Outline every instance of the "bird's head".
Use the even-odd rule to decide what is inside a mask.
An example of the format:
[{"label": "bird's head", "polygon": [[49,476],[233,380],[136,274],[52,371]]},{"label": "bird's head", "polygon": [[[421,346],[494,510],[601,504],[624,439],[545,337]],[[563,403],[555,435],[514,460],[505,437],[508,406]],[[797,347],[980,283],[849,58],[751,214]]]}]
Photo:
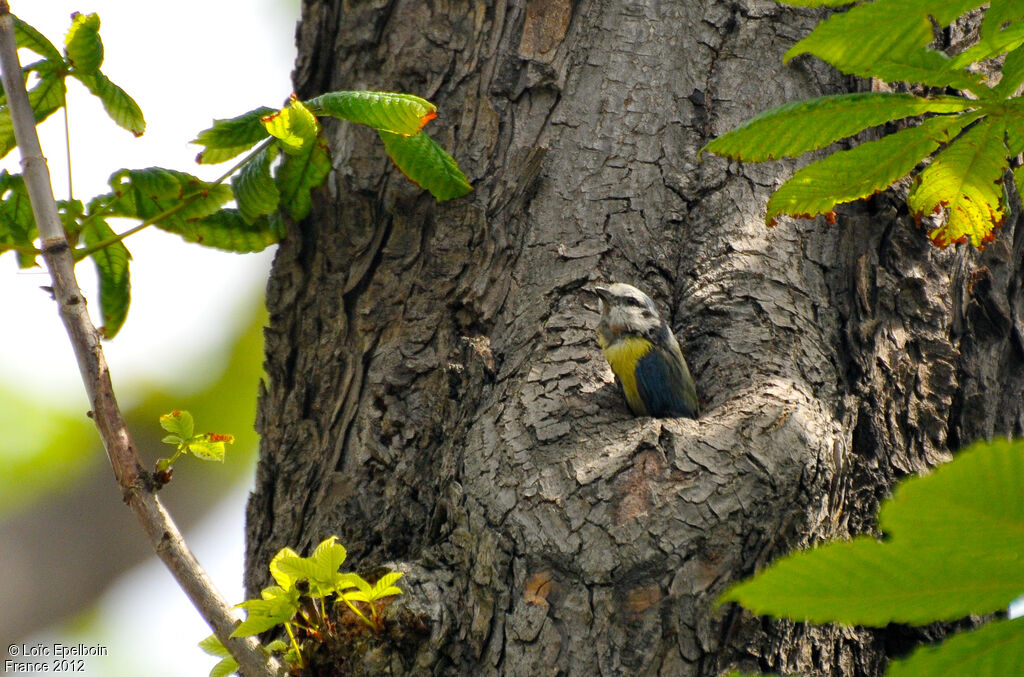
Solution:
[{"label": "bird's head", "polygon": [[653,300],[637,288],[625,283],[613,283],[606,287],[598,286],[593,289],[601,301],[601,320],[599,331],[605,341],[610,344],[622,336],[635,335],[648,337],[657,332],[662,324]]}]

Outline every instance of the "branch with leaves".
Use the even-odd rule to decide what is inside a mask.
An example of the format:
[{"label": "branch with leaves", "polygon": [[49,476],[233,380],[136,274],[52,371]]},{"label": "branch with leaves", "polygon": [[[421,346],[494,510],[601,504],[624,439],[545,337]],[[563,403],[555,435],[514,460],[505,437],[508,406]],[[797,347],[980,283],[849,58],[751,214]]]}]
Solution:
[{"label": "branch with leaves", "polygon": [[24,85],[15,40],[15,27],[6,0],[0,0],[0,65],[9,114],[25,172],[24,182],[42,243],[42,255],[51,273],[53,294],[72,343],[91,405],[93,418],[99,430],[125,500],[149,535],[152,546],[217,634],[227,640],[226,645],[249,675],[272,675],[277,673],[277,661],[263,653],[258,644],[250,638],[230,638],[237,620],[198,563],[155,494],[150,476],[144,471],[114,395],[98,332],[90,319],[74,274],[72,256],[52,192],[48,170],[36,133],[32,104]]},{"label": "branch with leaves", "polygon": [[[979,248],[992,239],[1007,214],[1008,203],[1002,182],[1015,159],[1024,151],[1024,101],[1016,95],[1024,81],[1024,14],[1015,0],[955,0],[875,0],[832,15],[786,52],[787,61],[804,54],[819,57],[843,73],[888,83],[903,82],[962,93],[921,96],[880,91],[823,97],[788,103],[765,112],[712,141],[701,150],[753,163],[802,155],[887,123],[923,117],[921,123],[834,153],[799,170],[773,194],[768,203],[766,220],[771,226],[781,214],[807,219],[823,213],[834,219],[835,206],[868,197],[910,174],[913,181],[906,203],[917,222],[930,217],[929,238],[941,248],[956,242],[969,242]],[[932,49],[935,27],[946,28],[965,13],[987,4],[978,42],[953,55]],[[853,4],[851,0],[779,0],[787,4],[808,7],[833,7]],[[987,79],[978,73],[1002,58],[1001,77]],[[1019,191],[1023,177],[1019,166],[1011,173]]]},{"label": "branch with leaves", "polygon": [[[160,419],[170,434],[163,440],[177,447],[173,458],[160,460],[155,475],[145,472],[114,395],[100,340],[114,337],[125,322],[130,301],[129,253],[123,239],[153,224],[189,241],[234,252],[258,251],[284,237],[287,222],[305,219],[311,208],[311,192],[325,181],[333,166],[319,116],[329,116],[372,126],[381,135],[385,150],[402,172],[441,201],[464,195],[472,189],[456,162],[421,129],[436,116],[436,106],[417,96],[383,92],[332,92],[303,103],[293,96],[282,109],[260,108],[229,120],[217,120],[194,141],[205,148],[196,159],[201,163],[220,163],[248,153],[212,183],[184,172],[165,168],[121,169],[109,177],[110,192],[88,200],[55,200],[35,125],[66,106],[65,78],[76,77],[98,98],[114,122],[138,136],[146,129],[141,110],[134,100],[100,71],[104,56],[98,15],[74,14],[63,52],[33,28],[11,15],[7,1],[0,0],[0,66],[3,72],[4,96],[0,101],[0,157],[18,146],[25,175],[0,172],[0,252],[15,251],[22,267],[33,266],[41,254],[52,276],[52,293],[73,346],[98,429],[125,500],[149,536],[153,548],[214,631],[217,645],[248,676],[277,674],[280,663],[244,631],[190,551],[155,493],[170,479],[173,461],[186,452],[207,459],[221,459],[230,435],[194,434],[191,416],[178,410]],[[394,574],[371,586],[353,573],[333,581],[335,593],[365,622],[377,630],[380,621],[375,603],[380,597],[398,594]],[[105,325],[98,330],[90,318],[73,270],[75,263],[91,257],[98,271],[100,310]],[[137,219],[142,222],[119,235],[107,221],[112,218]],[[17,48],[30,50],[42,59],[21,68]],[[34,86],[27,90],[28,76],[35,76]]]},{"label": "branch with leaves", "polygon": [[[285,236],[287,220],[300,221],[310,214],[311,192],[325,182],[332,168],[331,154],[319,117],[331,117],[370,126],[380,134],[386,153],[409,179],[431,193],[439,202],[466,195],[472,188],[454,160],[422,128],[437,116],[435,105],[417,96],[390,92],[343,91],[327,93],[303,103],[294,96],[279,110],[263,106],[231,119],[217,120],[192,142],[203,147],[196,160],[201,164],[218,164],[248,153],[212,183],[182,171],[157,167],[118,170],[108,180],[111,191],[88,200],[60,200],[56,206],[75,262],[91,257],[97,269],[103,337],[112,339],[125,323],[130,303],[130,252],[122,240],[152,225],[202,245],[236,253],[260,251]],[[129,95],[102,74],[103,49],[97,15],[74,15],[64,54],[32,27],[13,17],[19,45],[43,57],[25,68],[24,75],[35,73],[39,78],[28,94],[35,121],[40,122],[65,106],[67,76],[81,80],[102,102],[107,113],[119,125],[139,136],[146,129],[141,109]],[[16,251],[22,268],[32,266],[39,251],[32,245],[38,235],[22,177],[0,171],[0,252]],[[0,157],[16,145],[8,109],[0,107]],[[109,223],[111,218],[138,219],[141,223],[118,235]],[[224,206],[234,199],[235,207]]]}]

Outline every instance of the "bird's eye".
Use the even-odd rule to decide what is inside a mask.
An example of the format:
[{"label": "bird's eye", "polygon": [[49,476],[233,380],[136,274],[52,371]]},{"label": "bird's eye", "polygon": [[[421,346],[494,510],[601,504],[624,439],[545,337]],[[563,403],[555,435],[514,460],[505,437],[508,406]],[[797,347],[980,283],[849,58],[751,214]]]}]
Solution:
[{"label": "bird's eye", "polygon": [[628,297],[628,304],[634,307],[644,307],[645,305],[641,299],[633,297]]}]

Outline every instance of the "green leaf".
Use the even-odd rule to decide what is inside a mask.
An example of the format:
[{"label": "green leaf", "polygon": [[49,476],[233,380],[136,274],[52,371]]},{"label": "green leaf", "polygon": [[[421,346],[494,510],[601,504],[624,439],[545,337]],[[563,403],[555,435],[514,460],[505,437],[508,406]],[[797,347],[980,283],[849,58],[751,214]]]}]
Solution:
[{"label": "green leaf", "polygon": [[1018,48],[1007,55],[1001,70],[1002,75],[1001,79],[994,89],[994,94],[1000,98],[1006,98],[1014,94],[1020,87],[1024,79],[1024,48]]},{"label": "green leaf", "polygon": [[333,583],[334,591],[341,592],[352,588],[363,589],[371,589],[371,587],[362,577],[357,574],[349,572],[335,574]]},{"label": "green leaf", "polygon": [[[36,225],[26,187],[22,176],[18,174],[11,174],[4,170],[0,174],[0,253],[8,246],[32,248],[37,235]],[[35,265],[35,255],[18,252],[18,263],[21,268],[28,268]]]},{"label": "green leaf", "polygon": [[293,154],[305,153],[311,145],[316,143],[318,137],[319,125],[314,115],[292,94],[289,104],[280,110],[260,119],[264,126],[271,135],[278,139],[286,153]]},{"label": "green leaf", "polygon": [[280,208],[287,211],[293,221],[300,221],[309,214],[312,204],[310,194],[313,189],[319,187],[328,176],[332,167],[327,141],[319,136],[315,142],[307,146],[302,153],[285,155],[276,173],[276,181],[280,195]]},{"label": "green leaf", "polygon": [[185,441],[185,450],[201,460],[223,462],[225,457],[226,449],[225,445],[235,442],[233,436],[220,434],[207,433],[195,436]]},{"label": "green leaf", "polygon": [[817,8],[818,7],[839,7],[849,5],[861,0],[776,0],[781,4],[799,7]]},{"label": "green leaf", "polygon": [[72,74],[87,87],[91,93],[100,99],[107,114],[119,126],[131,132],[137,137],[144,133],[146,126],[145,120],[140,107],[125,91],[111,81],[102,73],[98,71],[85,73],[76,71]]},{"label": "green leaf", "polygon": [[102,41],[99,36],[100,20],[96,13],[85,15],[76,12],[72,16],[72,24],[65,37],[65,50],[68,60],[76,71],[87,73],[93,73],[97,71],[102,63],[104,57]]},{"label": "green leaf", "polygon": [[255,635],[292,620],[298,610],[298,602],[288,597],[275,597],[271,599],[255,599],[247,600],[237,605],[236,608],[245,608],[248,613],[247,619],[243,622],[231,633],[230,637],[239,637]]},{"label": "green leaf", "polygon": [[380,589],[384,589],[390,587],[401,578],[405,574],[402,572],[389,572],[380,578],[373,586],[375,590]]},{"label": "green leaf", "polygon": [[1010,51],[1015,50],[1024,43],[1024,24],[1017,23],[1011,25],[1004,30],[994,33],[988,37],[983,37],[978,43],[962,52],[952,59],[950,66],[954,68],[964,68],[975,62],[993,58]]},{"label": "green leaf", "polygon": [[810,218],[817,214],[831,212],[835,205],[866,197],[885,189],[892,183],[913,170],[915,166],[939,147],[953,138],[967,125],[978,117],[976,113],[958,116],[939,116],[927,120],[919,126],[905,129],[877,140],[861,144],[852,149],[835,153],[798,171],[772,195],[767,205],[766,222],[772,223],[779,214]]},{"label": "green leaf", "polygon": [[969,241],[977,247],[992,239],[994,229],[1000,225],[1005,217],[1003,210],[1001,180],[1009,165],[1004,141],[1005,127],[998,119],[986,118],[965,133],[936,156],[933,161],[918,178],[917,183],[908,196],[907,203],[912,213],[918,218],[942,209],[947,210],[946,223],[930,231],[929,236],[940,248],[954,242]]},{"label": "green leaf", "polygon": [[402,594],[401,590],[393,584],[403,576],[403,572],[390,572],[378,580],[374,585],[372,591],[372,595],[374,599],[379,599],[384,597]]},{"label": "green leaf", "polygon": [[198,135],[191,143],[204,146],[205,150],[201,151],[195,160],[202,164],[216,164],[232,158],[246,151],[260,141],[268,137],[269,133],[261,121],[261,119],[276,112],[273,108],[262,107],[230,119],[215,119],[212,127],[202,131]]},{"label": "green leaf", "polygon": [[69,241],[72,246],[76,245],[83,226],[82,222],[84,214],[84,204],[79,200],[57,200],[58,216]]},{"label": "green leaf", "polygon": [[[862,536],[848,542],[833,543],[810,550],[794,553],[774,563],[754,579],[740,583],[727,591],[720,601],[736,601],[755,613],[818,623],[834,622],[881,627],[891,622],[925,624],[940,620],[954,620],[972,614],[990,613],[1002,609],[1019,594],[1024,582],[1019,561],[992,563],[984,573],[976,573],[974,566],[978,559],[974,554],[920,549],[876,542],[872,537]],[[997,578],[988,577],[988,573],[997,573]]]},{"label": "green leaf", "polygon": [[802,620],[883,626],[891,622],[921,624],[1002,610],[1024,590],[1024,573],[1020,553],[1024,551],[1024,441],[991,443],[981,443],[961,452],[954,461],[937,469],[931,476],[909,480],[897,489],[895,497],[882,506],[880,525],[891,534],[884,544],[866,536],[797,553],[777,561],[753,579],[732,587],[721,600],[738,601],[755,612]]},{"label": "green leaf", "polygon": [[308,558],[297,556],[291,557],[283,557],[276,563],[279,570],[295,580],[306,579],[313,583],[318,577],[321,572],[317,564]]},{"label": "green leaf", "polygon": [[342,597],[346,600],[356,602],[371,603],[373,598],[371,593],[362,591],[343,592]]},{"label": "green leaf", "polygon": [[298,554],[290,548],[286,547],[280,550],[272,559],[269,565],[269,569],[271,574],[278,585],[285,589],[289,589],[293,588],[296,580],[294,577],[282,570],[279,565],[282,559],[289,558],[298,557]]},{"label": "green leaf", "polygon": [[161,442],[173,445],[177,446],[185,441],[177,435],[167,435],[162,438]]},{"label": "green leaf", "polygon": [[63,57],[59,50],[44,36],[33,27],[14,16],[15,34],[17,47],[31,50],[56,65],[60,65],[64,63]]},{"label": "green leaf", "polygon": [[949,533],[957,533],[955,546],[982,559],[993,558],[1012,558],[1024,553],[1024,491],[1024,441],[993,440],[974,444],[960,451],[953,462],[939,466],[931,474],[906,480],[898,485],[892,498],[884,503],[879,512],[879,527],[894,540],[899,539],[905,544],[924,542],[949,544]]},{"label": "green leaf", "polygon": [[239,666],[237,662],[234,658],[229,656],[223,659],[216,664],[209,674],[209,677],[229,677],[239,671]]},{"label": "green leaf", "polygon": [[193,418],[188,411],[176,410],[159,417],[159,422],[162,428],[168,432],[176,435],[185,440],[192,439],[194,432],[194,423]]},{"label": "green leaf", "polygon": [[386,92],[366,91],[337,91],[321,95],[307,102],[309,109],[317,115],[326,115],[370,126],[378,130],[409,136],[417,134],[425,124],[436,117],[436,105],[415,95]]},{"label": "green leaf", "polygon": [[[131,255],[122,241],[117,241],[92,253],[91,257],[96,267],[99,284],[100,307],[103,324],[101,330],[105,338],[112,339],[124,324],[130,303],[130,287],[129,262]],[[82,234],[87,247],[92,247],[117,235],[104,220],[95,217],[88,220]]]},{"label": "green leaf", "polygon": [[807,151],[822,148],[840,139],[852,136],[863,130],[889,121],[927,113],[949,113],[967,110],[979,104],[966,98],[947,96],[928,99],[906,94],[858,93],[821,97],[788,103],[760,114],[737,128],[715,139],[702,149],[741,161],[754,162],[797,156]]},{"label": "green leaf", "polygon": [[270,172],[270,165],[277,156],[279,147],[272,143],[264,148],[246,163],[232,181],[232,190],[241,215],[247,224],[252,224],[258,217],[272,213],[276,210],[280,201],[280,192]]},{"label": "green leaf", "polygon": [[337,543],[337,536],[332,536],[320,543],[315,550],[311,557],[319,569],[320,577],[328,581],[333,580],[334,575],[339,569],[346,559],[347,553],[346,549],[341,545]]},{"label": "green leaf", "polygon": [[[784,58],[787,62],[799,54],[812,54],[831,64],[844,73],[867,77],[877,76],[890,81],[906,79],[899,69],[904,67],[923,66],[925,62],[936,63],[935,57],[922,56],[924,48],[933,40],[932,19],[944,28],[962,14],[982,4],[985,0],[935,0],[929,3],[918,0],[886,0],[858,5],[845,12],[834,14],[820,23],[810,34],[787,51]],[[882,75],[877,68],[880,63],[887,64],[888,75]],[[942,60],[946,58],[936,52],[935,56]],[[885,26],[885,30],[879,30],[878,26]]]},{"label": "green leaf", "polygon": [[201,641],[197,644],[204,652],[210,655],[218,657],[227,657],[231,655],[229,651],[222,644],[215,634],[212,634]]},{"label": "green leaf", "polygon": [[942,53],[926,48],[916,48],[906,52],[882,55],[873,62],[871,70],[875,77],[886,82],[896,82],[901,81],[919,83],[938,88],[950,87],[968,90],[987,91],[980,76],[955,67],[954,62]]},{"label": "green leaf", "polygon": [[949,677],[953,675],[1016,675],[1024,664],[1024,617],[1013,620],[996,620],[977,630],[955,634],[940,645],[920,647],[906,659],[891,662],[885,677]]},{"label": "green leaf", "polygon": [[[66,87],[63,77],[54,70],[48,66],[39,70],[39,80],[33,88],[28,91],[28,97],[37,123],[41,122],[65,104]],[[0,157],[4,156],[16,146],[12,122],[8,107],[4,106],[0,111]]]},{"label": "green leaf", "polygon": [[277,639],[265,644],[265,647],[268,651],[277,653],[282,652],[288,649],[288,644],[282,640]]},{"label": "green leaf", "polygon": [[222,209],[209,216],[183,223],[176,222],[171,226],[156,224],[163,229],[180,235],[187,241],[231,252],[241,253],[262,251],[266,247],[279,241],[284,234],[284,224],[278,213],[258,218],[251,224],[246,223],[237,209]]},{"label": "green leaf", "polygon": [[140,170],[120,170],[111,176],[109,183],[118,199],[112,203],[110,214],[148,220],[170,212],[154,224],[163,229],[181,234],[193,231],[194,222],[217,212],[223,204],[234,196],[228,186],[205,182],[187,173],[154,167]]},{"label": "green leaf", "polygon": [[463,196],[473,189],[453,158],[446,152],[424,132],[408,137],[381,131],[379,133],[384,143],[386,151],[397,166],[409,179],[432,194],[438,202]]},{"label": "green leaf", "polygon": [[982,39],[989,39],[1002,29],[1003,25],[1009,22],[1014,22],[1024,18],[1024,6],[1016,0],[994,0],[985,12],[980,29]]}]

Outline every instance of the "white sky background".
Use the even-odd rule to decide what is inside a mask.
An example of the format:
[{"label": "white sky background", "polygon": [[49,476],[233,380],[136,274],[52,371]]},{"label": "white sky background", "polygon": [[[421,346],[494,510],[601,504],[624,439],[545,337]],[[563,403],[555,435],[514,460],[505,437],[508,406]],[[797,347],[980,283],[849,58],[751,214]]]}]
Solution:
[{"label": "white sky background", "polygon": [[[187,0],[162,5],[125,0],[45,0],[9,0],[14,13],[42,32],[60,49],[73,11],[99,13],[106,58],[101,69],[140,104],[147,122],[147,133],[138,140],[108,119],[99,102],[68,78],[74,197],[85,200],[110,189],[105,182],[114,170],[157,165],[190,172],[208,180],[217,177],[228,165],[199,166],[193,161],[200,148],[187,143],[216,118],[232,117],[261,105],[280,106],[290,92],[298,0],[255,0],[245,3]],[[144,382],[199,384],[203,369],[181,375],[180,361],[198,359],[219,349],[263,290],[272,252],[255,255],[234,255],[185,243],[152,227],[126,240],[132,255],[132,304],[124,329],[104,347],[118,393],[126,404]],[[161,676],[206,675],[216,661],[195,646],[210,631],[161,565],[152,561],[129,575],[106,595],[99,612],[101,622],[111,623],[108,637],[84,637],[58,627],[28,642],[100,643],[108,647],[109,657],[86,659],[86,676],[140,674]],[[10,252],[0,259],[0,380],[36,399],[85,410],[85,398],[68,341],[53,304],[38,287],[49,282],[42,270],[19,271]],[[245,492],[241,490],[189,538],[199,558],[229,601],[242,601],[242,528]],[[58,200],[68,196],[63,118],[58,112],[43,125],[41,136]],[[86,296],[95,299],[95,280],[90,261],[76,267]],[[20,172],[16,150],[0,166]],[[116,231],[132,225],[111,222]],[[98,325],[97,302],[90,305]],[[22,51],[23,63],[33,57]]]}]

